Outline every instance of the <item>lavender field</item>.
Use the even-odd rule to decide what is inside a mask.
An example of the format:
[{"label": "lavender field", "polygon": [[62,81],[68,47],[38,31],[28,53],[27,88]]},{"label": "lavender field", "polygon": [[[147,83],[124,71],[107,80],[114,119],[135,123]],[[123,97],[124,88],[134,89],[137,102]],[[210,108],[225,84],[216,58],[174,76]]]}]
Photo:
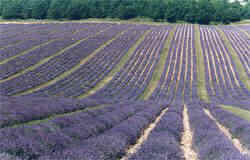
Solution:
[{"label": "lavender field", "polygon": [[46,24],[0,24],[0,160],[250,160],[250,117],[250,100],[250,25],[236,25],[218,26],[183,24],[160,25],[146,24],[110,23],[48,23]]}]

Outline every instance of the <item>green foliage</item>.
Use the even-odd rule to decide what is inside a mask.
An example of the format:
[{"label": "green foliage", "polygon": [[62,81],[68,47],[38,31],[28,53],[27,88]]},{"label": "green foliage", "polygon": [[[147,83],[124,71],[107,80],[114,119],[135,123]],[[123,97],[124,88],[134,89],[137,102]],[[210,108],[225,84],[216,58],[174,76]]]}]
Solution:
[{"label": "green foliage", "polygon": [[77,20],[83,18],[87,18],[89,14],[88,13],[88,7],[86,2],[81,0],[72,0],[69,5],[67,11],[67,15],[69,19],[72,19]]},{"label": "green foliage", "polygon": [[2,15],[3,9],[5,4],[8,3],[8,0],[0,0],[0,15]]},{"label": "green foliage", "polygon": [[0,0],[0,15],[7,19],[12,18],[20,18],[24,19],[28,18],[43,19],[47,18],[56,19],[72,19],[95,18],[108,18],[131,19],[138,17],[143,17],[151,19],[155,21],[164,21],[175,22],[183,21],[193,23],[208,24],[212,23],[217,24],[224,23],[228,23],[250,18],[250,2],[246,0],[246,5],[240,4],[237,0],[233,2],[226,0]]},{"label": "green foliage", "polygon": [[118,18],[123,19],[129,19],[133,18],[137,16],[137,15],[136,11],[137,12],[135,7],[131,5],[126,6],[120,5],[119,7]]},{"label": "green foliage", "polygon": [[70,0],[52,0],[48,11],[48,18],[57,19],[66,18],[67,14],[66,15],[66,11],[70,3]]},{"label": "green foliage", "polygon": [[32,18],[39,19],[45,19],[47,17],[47,13],[50,5],[50,0],[32,0]]},{"label": "green foliage", "polygon": [[242,15],[244,16],[241,16],[245,19],[250,19],[250,1],[243,7],[242,11]]},{"label": "green foliage", "polygon": [[214,6],[212,4],[210,0],[200,0],[200,3],[198,3],[198,11],[197,15],[200,15],[197,18],[197,22],[200,24],[209,24],[213,19],[213,14],[211,13],[214,13],[215,9],[214,11]]},{"label": "green foliage", "polygon": [[198,14],[197,16],[197,14],[199,10],[197,5],[197,1],[195,0],[189,0],[189,2],[186,6],[186,14],[184,16],[184,21],[191,23],[196,23],[197,21]]},{"label": "green foliage", "polygon": [[2,11],[2,17],[7,19],[22,18],[23,18],[22,13],[23,7],[21,2],[23,1],[15,0],[10,0],[8,1],[9,2],[5,1],[4,7]]}]

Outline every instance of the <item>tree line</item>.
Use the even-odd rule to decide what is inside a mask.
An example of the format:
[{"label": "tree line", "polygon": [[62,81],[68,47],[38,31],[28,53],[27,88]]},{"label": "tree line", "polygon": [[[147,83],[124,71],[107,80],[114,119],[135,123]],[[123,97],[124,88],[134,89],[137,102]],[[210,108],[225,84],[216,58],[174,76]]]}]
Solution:
[{"label": "tree line", "polygon": [[183,21],[191,23],[207,24],[214,23],[222,23],[226,24],[232,22],[239,21],[243,19],[250,19],[250,2],[247,0],[242,5],[239,1],[229,2],[229,0],[0,0],[0,16],[5,19],[27,19],[31,18],[38,19],[70,19],[74,20],[90,18],[110,18],[129,19],[139,17],[148,18],[154,21],[165,21],[172,22]]}]

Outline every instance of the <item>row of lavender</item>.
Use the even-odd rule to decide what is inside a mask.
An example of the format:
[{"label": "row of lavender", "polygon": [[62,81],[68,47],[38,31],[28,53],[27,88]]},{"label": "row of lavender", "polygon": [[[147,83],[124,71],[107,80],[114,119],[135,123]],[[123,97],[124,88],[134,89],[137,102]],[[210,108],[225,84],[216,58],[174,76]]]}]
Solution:
[{"label": "row of lavender", "polygon": [[25,41],[23,40],[32,39],[36,39],[35,35],[36,36],[45,36],[47,35],[49,39],[52,36],[48,36],[52,33],[54,33],[62,31],[70,32],[68,31],[75,32],[82,29],[82,27],[91,26],[97,24],[87,23],[82,24],[72,23],[67,23],[63,24],[34,24],[18,25],[10,24],[2,25],[2,27],[0,27],[2,32],[0,32],[1,37],[0,42],[0,48],[4,48],[7,45],[13,45]]},{"label": "row of lavender", "polygon": [[152,75],[156,66],[159,61],[162,48],[164,47],[165,41],[168,35],[169,27],[156,27],[152,29],[152,30],[139,45],[131,56],[127,63],[124,66],[113,78],[108,84],[94,94],[90,96],[91,98],[102,99],[107,99],[105,98],[111,99],[115,101],[128,100],[136,100],[143,92],[149,83],[152,78]]},{"label": "row of lavender", "polygon": [[[69,97],[73,97],[78,96],[84,93],[93,87],[110,72],[132,45],[148,28],[148,26],[139,26],[132,28],[123,34],[102,50],[93,58],[89,60],[86,64],[82,66],[72,74],[64,79],[54,84],[47,87],[36,92],[31,94],[32,95],[46,96],[55,95],[61,95]],[[123,77],[127,75],[127,82],[120,85],[125,85],[128,83],[132,85],[136,84],[141,89],[136,92],[137,96],[142,93],[151,79],[155,67],[159,60],[161,51],[167,36],[169,27],[153,27],[151,32],[140,45],[136,50],[131,58],[134,61],[136,61],[136,66],[129,61],[126,65],[126,67],[123,72]],[[5,83],[1,83],[6,87],[2,89],[4,95],[11,95],[21,91],[19,89],[17,90],[13,85],[16,84],[17,80],[25,76],[21,76],[8,81]],[[135,91],[134,86],[128,86],[130,90],[130,96],[128,93],[128,99],[136,97],[133,93],[134,89]],[[25,81],[29,81],[29,88],[35,87],[29,80],[31,76],[28,78],[26,74],[27,80]],[[128,73],[125,72],[132,67],[135,68]],[[138,75],[132,77],[132,73],[136,73]],[[23,91],[29,89],[22,86]],[[116,76],[117,77],[121,76],[119,72]],[[35,82],[37,86],[40,80]],[[120,46],[118,51],[115,47]],[[124,79],[120,78],[118,79],[121,81]],[[152,44],[148,46],[144,44]],[[147,55],[141,54],[145,52]],[[143,74],[138,74],[143,71]],[[112,84],[115,79],[114,80],[109,84]],[[39,70],[42,67],[38,67]],[[11,87],[10,84],[13,84]],[[109,53],[113,53],[113,55]],[[105,55],[109,54],[109,56]]]},{"label": "row of lavender", "polygon": [[[46,40],[52,39],[58,35],[55,33],[61,33],[65,32],[65,33],[69,32],[74,33],[87,27],[90,27],[94,25],[92,24],[87,24],[75,25],[71,24],[63,25],[58,25],[48,24],[46,25],[27,25],[23,27],[20,26],[16,27],[15,26],[16,30],[12,30],[10,26],[5,27],[9,29],[6,32],[1,34],[0,45],[1,52],[6,54],[6,52],[10,52],[9,48],[12,48],[19,49],[19,51],[23,51],[26,47],[28,50],[29,46],[27,42],[35,44],[41,41],[40,43]],[[11,55],[15,55],[19,52],[15,52]],[[4,58],[8,58],[6,57],[1,57],[1,61]],[[10,55],[12,54],[8,55],[6,56],[12,56]],[[25,44],[28,45],[28,46],[25,46]],[[7,49],[5,50],[2,49]]]},{"label": "row of lavender", "polygon": [[[46,26],[36,29],[38,28],[26,27],[29,28],[29,32],[25,34],[16,35],[15,37],[11,37],[7,39],[10,41],[13,41],[18,38],[20,42],[16,43],[12,43],[8,42],[7,46],[6,47],[1,49],[1,56],[0,60],[2,61],[7,59],[13,56],[18,56],[19,53],[27,50],[33,47],[29,43],[33,44],[33,46],[37,46],[36,45],[39,41],[41,46],[44,42],[49,42],[49,40],[54,40],[58,38],[66,38],[70,36],[72,36],[72,34],[76,34],[81,31],[96,26],[98,26],[98,24],[84,24],[80,26],[78,25],[74,26],[74,25],[70,28],[65,28],[68,26]],[[6,42],[6,39],[1,41]],[[106,24],[101,24],[104,25],[108,25]]]},{"label": "row of lavender", "polygon": [[[183,94],[187,102],[190,96],[196,97],[196,65],[196,59],[194,43],[194,37],[193,26],[185,27],[178,26],[178,28],[174,39],[171,43],[171,47],[164,72],[158,87],[159,92],[156,90],[153,95],[154,99],[159,95],[173,99],[173,95],[174,95],[181,99]],[[122,37],[124,36],[125,40],[130,41],[129,36],[127,40],[125,35],[123,35],[102,50],[100,54],[92,59],[85,65],[79,69],[70,76],[53,85],[38,91],[37,95],[59,95],[75,97],[85,93],[87,91],[92,88],[118,63],[122,56],[128,49],[130,46],[125,46],[123,50],[117,52],[119,56],[115,57],[114,54],[114,63],[104,56],[105,52],[107,55],[107,49],[114,48],[113,45],[118,45],[120,39],[123,41]],[[126,97],[129,99],[134,98],[143,92],[147,83],[151,78],[145,78],[152,73],[151,65],[155,66],[158,63],[153,63],[152,58],[156,59],[152,55],[143,57],[145,59],[134,56],[134,61],[137,65],[133,65],[132,60],[127,63],[127,69],[135,68],[131,73],[126,73],[126,68],[124,69],[124,73],[118,73],[112,81],[93,97],[111,97],[115,95],[119,99],[124,96],[124,93],[132,92]],[[223,79],[230,91],[236,90],[234,97],[238,98],[242,98],[242,95],[249,94],[247,90],[239,79],[239,77],[235,71],[236,70],[229,70],[236,67],[229,55],[225,55],[226,48],[216,32],[214,36],[213,36],[210,28],[207,33],[201,31],[201,39],[210,40],[214,40],[205,46],[202,41],[204,55],[206,64],[212,65],[212,68],[216,66],[219,71],[210,73],[216,74],[220,72],[231,78],[231,82],[226,80],[228,77],[219,76],[217,75],[213,76],[214,80],[222,84]],[[42,59],[65,47],[64,45],[60,45],[62,41],[72,43],[75,41],[73,40],[61,40],[61,41],[57,41],[22,56],[18,57],[7,63],[0,66],[2,75],[8,77],[8,74],[14,73],[38,62]],[[4,86],[1,92],[4,95],[12,95],[26,90],[35,87],[46,82],[47,81],[35,80],[36,85],[33,85],[30,79],[32,71],[1,84]],[[28,82],[26,86],[16,90],[13,86],[21,79]],[[161,41],[161,46],[153,48],[153,44],[148,50],[156,51],[153,53],[159,53],[162,47],[163,41]],[[136,85],[140,84],[141,82],[144,86],[132,91],[135,86],[129,86],[129,84]],[[56,73],[49,78],[40,77],[49,80],[50,80],[61,74]],[[58,60],[60,56],[48,62],[48,65]],[[219,47],[214,47],[214,42],[220,43]],[[148,43],[153,40],[146,40],[140,45]],[[72,78],[74,79],[79,83],[75,83],[73,88]],[[207,56],[206,54],[212,52],[216,52],[211,54],[212,58]],[[140,62],[143,62],[141,66],[145,66],[139,69]],[[144,52],[148,52],[145,48],[141,47]],[[229,95],[224,86],[225,94]],[[207,61],[207,57],[210,58],[211,63]],[[168,93],[173,93],[176,92],[176,94],[166,95]],[[139,82],[136,77],[141,77]],[[123,87],[123,92],[118,91]],[[179,38],[183,36],[187,36],[187,38]],[[42,54],[36,55],[42,50]],[[113,88],[117,86],[117,92]],[[95,63],[100,64],[99,66],[94,65]],[[223,64],[221,69],[219,63]],[[43,67],[41,65],[36,71]],[[133,38],[137,39],[137,34]],[[204,30],[205,30],[205,27],[200,27]],[[209,93],[210,97],[212,94],[210,91]],[[146,65],[148,69],[144,69]],[[142,76],[139,72],[143,72]],[[130,74],[130,76],[126,76],[126,74]],[[135,94],[135,90],[139,94]],[[121,93],[119,97],[117,93]],[[90,30],[95,27],[90,27]],[[72,50],[76,48],[77,47],[73,47]],[[139,56],[139,52],[134,52],[138,54]],[[101,61],[105,58],[107,60]],[[14,82],[12,86],[9,85]],[[194,90],[192,95],[192,90]]]},{"label": "row of lavender", "polygon": [[196,58],[194,42],[194,25],[178,25],[175,33],[170,45],[170,49],[166,60],[165,67],[157,87],[150,98],[151,100],[164,101],[172,102],[177,101],[181,101],[185,100],[185,102],[189,102],[192,98],[197,98],[197,92],[196,79],[197,75],[196,70]]},{"label": "row of lavender", "polygon": [[33,93],[30,95],[43,96],[53,96],[58,95],[66,97],[76,97],[87,92],[92,88],[101,80],[110,73],[111,70],[119,63],[121,59],[135,43],[145,32],[150,27],[146,26],[136,26],[138,27],[133,27],[129,29],[97,53],[94,57],[89,60],[72,74],[54,84]]},{"label": "row of lavender", "polygon": [[236,52],[244,68],[246,73],[247,73],[248,77],[250,77],[250,42],[248,36],[239,30],[238,29],[238,28],[231,26],[221,26],[220,28],[223,30],[231,44],[233,48]]},{"label": "row of lavender", "polygon": [[78,111],[84,110],[88,108],[94,108],[97,106],[103,105],[107,105],[107,102],[94,99],[84,99],[80,100],[60,98],[56,98],[34,97],[27,96],[19,97],[2,97],[1,95],[0,100],[0,128],[2,128],[24,123],[31,121],[46,119],[52,116],[57,115],[61,115]]},{"label": "row of lavender", "polygon": [[[250,158],[249,155],[246,155],[242,153],[241,152],[233,143],[233,141],[231,137],[227,137],[217,125],[215,121],[212,119],[205,113],[204,109],[205,105],[210,106],[209,104],[205,104],[201,103],[201,104],[195,102],[187,105],[190,125],[190,127],[193,133],[192,146],[192,147],[197,154],[199,159],[205,159],[212,160],[216,159],[221,160],[232,160],[237,159],[246,160]],[[230,121],[231,118],[236,116],[231,114],[230,116],[226,117],[224,117],[224,119]],[[221,109],[221,114],[226,113],[228,113],[227,112]],[[241,122],[242,121],[246,121],[244,120],[239,118]],[[245,141],[240,143],[249,143]],[[248,126],[249,126],[250,122],[247,122]],[[215,108],[216,109],[220,110],[219,109],[219,107]],[[245,138],[247,138],[246,135]],[[233,124],[236,125],[238,124]],[[244,131],[243,132],[246,134]]]},{"label": "row of lavender", "polygon": [[212,102],[222,103],[230,105],[234,105],[244,107],[245,109],[249,109],[249,103],[248,98],[249,100],[250,93],[241,80],[240,81],[239,75],[236,69],[236,66],[232,58],[231,53],[225,45],[215,27],[207,26],[200,26],[201,39],[202,49],[203,53],[206,76],[206,86],[207,90]]},{"label": "row of lavender", "polygon": [[[0,74],[0,81],[10,77],[23,70],[39,62],[48,57],[52,56],[57,53],[73,44],[82,39],[85,39],[98,33],[101,29],[105,29],[106,27],[110,27],[110,25],[96,25],[94,26],[85,26],[85,29],[80,30],[77,32],[73,33],[70,31],[66,32],[62,30],[62,31],[54,33],[49,36],[48,35],[42,36],[37,36],[36,40],[32,39],[30,40],[24,41],[16,46],[12,46],[5,49],[1,50],[1,57],[4,61],[6,57],[7,58],[15,57],[16,58],[7,61],[7,62],[0,65],[0,70],[2,71]],[[23,50],[27,52],[26,54],[21,54],[24,53],[20,50]],[[35,49],[28,50],[34,47]],[[30,36],[35,36],[34,34]]]},{"label": "row of lavender", "polygon": [[[198,103],[194,101],[186,105],[181,102],[176,102],[171,105],[163,103],[157,105],[152,101],[150,102],[131,102],[108,105],[99,108],[86,110],[80,110],[66,114],[55,114],[51,117],[37,121],[29,121],[29,123],[24,123],[5,127],[0,129],[0,153],[6,153],[10,155],[16,156],[24,160],[28,159],[51,160],[69,159],[73,160],[82,159],[90,160],[117,159],[123,157],[130,146],[134,145],[147,127],[158,118],[160,119],[155,128],[150,132],[149,136],[141,145],[137,152],[129,156],[129,160],[154,159],[160,160],[167,159],[179,160],[184,159],[184,151],[182,148],[182,141],[184,129],[183,120],[183,107],[185,106],[187,110],[191,130],[193,134],[192,145],[192,149],[197,153],[198,159],[219,160],[236,160],[234,159],[248,160],[249,156],[243,154],[233,145],[232,140],[223,133],[212,119],[205,113],[204,108],[208,109],[217,120],[228,129],[233,136],[239,139],[243,146],[250,150],[249,132],[250,126],[249,122],[230,113],[213,104]],[[53,99],[38,98],[34,102],[30,96],[28,102],[33,104],[38,104],[42,102],[49,109],[53,106]],[[56,109],[71,107],[75,105],[72,100],[62,99],[58,100],[54,105],[58,105]],[[16,98],[12,102],[9,97],[1,97],[5,102],[8,98],[10,104],[15,105]],[[81,105],[92,105],[93,101],[82,101]],[[36,112],[27,114],[27,116],[33,116]],[[9,116],[3,113],[4,118]],[[167,106],[167,111],[163,112]],[[160,113],[163,116],[159,117]]]},{"label": "row of lavender", "polygon": [[[65,115],[55,115],[47,119],[40,121],[31,122],[30,124],[21,124],[0,129],[0,153],[6,153],[17,156],[23,159],[37,159],[41,156],[45,156],[45,159],[50,159],[47,157],[56,157],[63,152],[67,158],[67,154],[72,151],[76,153],[75,156],[81,156],[79,152],[83,149],[88,149],[81,158],[89,158],[91,154],[97,158],[96,160],[101,158],[102,155],[112,158],[118,157],[121,152],[125,153],[126,150],[130,144],[134,143],[146,126],[148,126],[160,113],[165,106],[147,102],[136,102],[132,103],[123,103],[110,105],[97,109],[75,112]],[[105,145],[104,150],[101,149],[102,145]],[[107,141],[107,143],[103,143],[103,139]]]},{"label": "row of lavender", "polygon": [[[227,127],[232,135],[238,138],[245,148],[250,149],[249,132],[250,122],[240,118],[222,109],[218,106],[202,103],[198,103],[194,101],[185,106],[187,109],[187,115],[189,119],[190,128],[192,133],[192,143],[191,147],[197,155],[197,159],[217,160],[233,160],[238,159],[247,160],[250,158],[249,155],[244,154],[235,147],[231,139],[224,134],[216,124],[216,122],[208,116],[205,112],[204,108],[209,109],[215,117],[219,119],[219,122]],[[168,159],[175,160],[187,159],[187,157],[184,157],[184,151],[182,145],[182,141],[184,129],[183,122],[183,104],[179,103],[175,103],[169,107],[168,111],[164,114],[160,121],[155,128],[151,133],[148,138],[142,145],[138,151],[129,158],[129,160],[155,159],[160,160]],[[186,150],[186,155],[191,153]],[[195,157],[189,157],[190,158],[196,159]]]},{"label": "row of lavender", "polygon": [[[129,26],[125,25],[114,25],[101,32],[97,34],[90,31],[85,34],[90,35],[94,35],[82,40],[79,44],[65,50],[60,54],[30,71],[29,70],[25,73],[17,77],[15,77],[10,80],[4,82],[0,84],[0,91],[1,95],[12,95],[36,87],[49,81],[69,70],[76,65],[80,63],[80,61],[90,55],[95,50],[100,47],[106,42],[110,40],[126,29]],[[101,29],[103,28],[101,25],[97,28]],[[60,45],[64,46],[63,44]]]},{"label": "row of lavender", "polygon": [[[164,107],[169,106],[167,113],[162,117],[160,122],[152,132],[147,140],[142,146],[140,150],[129,159],[144,159],[148,158],[157,159],[183,159],[183,153],[181,149],[181,138],[183,130],[182,117],[183,106],[181,95],[183,89],[176,87],[176,83],[170,87],[177,93],[175,102],[180,102],[181,104],[174,103],[171,107],[167,104],[150,104],[145,102],[138,104],[129,103],[109,106],[94,111],[85,115],[80,106],[79,112],[67,115],[60,115],[60,113],[65,113],[62,108],[53,118],[47,118],[61,107],[57,107],[53,112],[47,111],[42,115],[42,120],[34,123],[14,126],[19,120],[21,123],[39,119],[39,115],[33,116],[25,110],[25,116],[13,121],[10,117],[4,118],[5,128],[0,129],[2,137],[8,135],[7,139],[1,137],[0,144],[0,148],[4,148],[0,152],[6,152],[23,158],[47,160],[51,159],[92,159],[96,160],[109,159],[117,159],[124,155],[130,145],[134,144],[143,131],[155,118]],[[249,149],[249,138],[248,134],[249,127],[249,123],[225,111],[207,104],[197,104],[192,102],[187,105],[191,128],[194,134],[194,138],[192,147],[198,154],[199,159],[217,159],[222,160],[227,159],[231,160],[236,159],[249,159],[249,157],[242,155],[234,146],[231,140],[226,137],[219,129],[213,120],[208,117],[203,110],[203,107],[207,107],[212,113],[221,123],[229,128],[232,134],[237,136],[244,145]],[[185,43],[190,44],[183,41],[178,53],[179,56],[174,60],[172,69],[168,72],[175,72],[173,80],[185,81],[180,77],[183,66],[189,65],[184,62],[184,59],[189,59],[186,53],[180,50],[185,50]],[[221,57],[218,52],[209,54],[206,50],[203,57],[209,57],[207,63],[212,63],[216,60],[224,62],[223,58],[216,59],[212,56]],[[195,54],[193,54],[194,62],[190,59],[190,65],[195,67]],[[192,90],[192,95],[197,95],[196,90]],[[181,31],[189,36],[189,31],[185,32]],[[192,100],[195,101],[197,97],[193,96]],[[207,50],[212,50],[208,44]],[[207,39],[206,40],[211,44],[213,43]],[[5,116],[6,111],[1,114]],[[217,39],[212,40],[218,43]],[[66,112],[71,112],[71,110],[66,110]],[[191,84],[196,83],[193,80]],[[191,76],[190,81],[194,78]],[[241,124],[239,127],[237,123]]]}]

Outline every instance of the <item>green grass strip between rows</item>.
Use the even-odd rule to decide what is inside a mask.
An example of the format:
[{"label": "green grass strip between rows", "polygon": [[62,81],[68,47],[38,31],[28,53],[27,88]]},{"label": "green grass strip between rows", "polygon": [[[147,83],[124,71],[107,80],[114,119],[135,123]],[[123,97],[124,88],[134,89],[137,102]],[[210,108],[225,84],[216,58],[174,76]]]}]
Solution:
[{"label": "green grass strip between rows", "polygon": [[79,63],[70,69],[64,72],[64,73],[53,79],[35,87],[27,90],[16,94],[13,96],[19,96],[29,94],[39,90],[48,86],[54,84],[59,81],[65,78],[73,73],[82,67],[86,62],[92,58],[103,49],[113,41],[116,39],[125,32],[128,30],[124,30],[126,31],[121,32],[118,34],[113,38],[103,44],[97,49],[88,56],[80,61],[80,63]]},{"label": "green grass strip between rows", "polygon": [[79,99],[81,99],[93,94],[97,91],[103,87],[109,82],[110,82],[115,74],[120,71],[132,55],[138,46],[144,39],[146,36],[150,31],[151,30],[149,30],[145,32],[137,41],[128,51],[122,58],[119,63],[118,63],[114,69],[112,69],[110,73],[103,79],[93,88],[85,93],[77,97]]},{"label": "green grass strip between rows", "polygon": [[246,87],[246,88],[250,90],[250,80],[247,75],[238,55],[234,49],[233,48],[230,42],[227,38],[225,34],[220,28],[216,27],[216,28],[218,31],[221,37],[225,44],[225,45],[228,49],[230,54],[231,54],[233,60],[236,65],[236,71],[239,75],[240,79],[244,84]]},{"label": "green grass strip between rows", "polygon": [[70,116],[78,113],[84,113],[82,112],[92,111],[96,110],[101,109],[107,106],[108,105],[99,105],[97,106],[93,106],[82,109],[78,109],[73,111],[62,113],[54,114],[50,115],[47,117],[41,119],[28,121],[29,122],[18,122],[12,125],[6,126],[5,126],[1,128],[0,129],[5,128],[16,128],[20,126],[27,125],[34,125],[42,123],[47,122],[50,120],[56,119],[57,118]]},{"label": "green grass strip between rows", "polygon": [[93,36],[86,37],[86,38],[79,40],[73,44],[68,46],[65,48],[56,53],[49,57],[43,59],[36,64],[29,67],[9,77],[3,80],[0,80],[0,83],[2,83],[15,78],[22,75],[39,67],[45,63],[58,56],[62,54],[68,50],[78,45],[84,41],[85,41],[90,38],[93,37],[97,36],[98,35],[108,29],[110,28],[105,28],[105,29],[98,32]]},{"label": "green grass strip between rows", "polygon": [[6,59],[0,62],[0,65],[2,65],[9,62],[10,61],[16,58],[27,54],[37,49],[47,45],[50,43],[51,43],[57,40],[58,39],[52,39],[54,40],[50,40],[44,43],[34,46],[33,47],[22,52]]},{"label": "green grass strip between rows", "polygon": [[241,109],[237,107],[225,105],[221,105],[221,106],[223,109],[232,113],[250,122],[250,111],[248,110]]},{"label": "green grass strip between rows", "polygon": [[210,102],[206,87],[205,73],[204,60],[203,54],[201,46],[200,32],[199,25],[195,25],[195,44],[197,59],[197,80],[198,94],[200,98],[206,102]]},{"label": "green grass strip between rows", "polygon": [[164,70],[165,65],[168,54],[170,48],[171,42],[174,36],[174,34],[176,30],[176,26],[174,26],[169,33],[169,34],[165,42],[165,44],[160,56],[160,60],[157,65],[153,73],[152,78],[149,84],[146,88],[143,93],[139,98],[145,100],[146,100],[150,97],[157,86],[160,80],[162,74]]}]

